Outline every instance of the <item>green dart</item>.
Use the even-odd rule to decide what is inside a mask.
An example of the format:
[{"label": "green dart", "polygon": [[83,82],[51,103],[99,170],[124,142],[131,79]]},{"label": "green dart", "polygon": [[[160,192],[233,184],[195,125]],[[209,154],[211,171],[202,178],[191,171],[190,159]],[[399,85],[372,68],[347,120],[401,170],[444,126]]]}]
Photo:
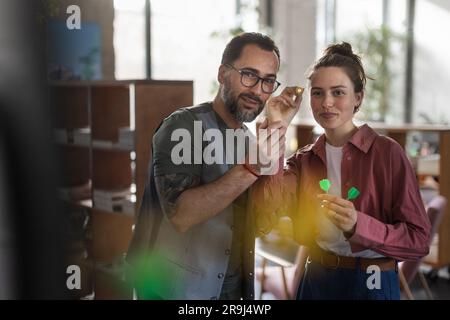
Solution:
[{"label": "green dart", "polygon": [[321,189],[327,193],[328,193],[329,188],[330,190],[331,183],[328,179],[324,179],[319,182],[319,184]]},{"label": "green dart", "polygon": [[351,187],[348,191],[347,198],[347,200],[351,200],[355,199],[360,195],[360,191],[355,187]]}]

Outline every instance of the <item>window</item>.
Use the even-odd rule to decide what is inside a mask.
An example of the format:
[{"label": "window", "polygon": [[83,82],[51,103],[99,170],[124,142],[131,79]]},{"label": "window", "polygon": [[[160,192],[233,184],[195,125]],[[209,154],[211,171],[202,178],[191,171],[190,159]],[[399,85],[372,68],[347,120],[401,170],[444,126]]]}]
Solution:
[{"label": "window", "polygon": [[414,34],[415,36],[414,59],[413,96],[413,120],[422,123],[435,123],[446,124],[450,123],[450,116],[448,110],[448,102],[450,98],[450,94],[448,88],[450,81],[450,63],[448,59],[450,55],[450,43],[446,40],[446,31],[450,29],[450,4],[446,1],[417,0],[415,12],[416,13]]},{"label": "window", "polygon": [[119,80],[130,79],[142,79],[146,78],[145,25],[145,0],[114,0],[115,17],[114,22],[114,42],[115,64],[115,78]]},{"label": "window", "polygon": [[239,8],[237,1],[205,0],[188,1],[182,0],[155,0],[151,2],[152,18],[151,26],[152,42],[152,79],[194,80],[194,104],[213,99],[217,89],[217,73],[223,50],[230,37],[230,30],[239,25],[245,29],[254,31],[258,29],[258,16],[255,10],[244,10],[248,7],[252,8],[256,1],[240,1]]},{"label": "window", "polygon": [[404,105],[406,55],[406,0],[391,1],[387,0],[362,0],[358,1],[344,0],[336,0],[335,9],[335,28],[336,42],[346,41],[350,43],[356,52],[361,54],[366,73],[375,80],[368,80],[365,98],[361,110],[358,116],[364,120],[381,121],[390,123],[403,121]]}]

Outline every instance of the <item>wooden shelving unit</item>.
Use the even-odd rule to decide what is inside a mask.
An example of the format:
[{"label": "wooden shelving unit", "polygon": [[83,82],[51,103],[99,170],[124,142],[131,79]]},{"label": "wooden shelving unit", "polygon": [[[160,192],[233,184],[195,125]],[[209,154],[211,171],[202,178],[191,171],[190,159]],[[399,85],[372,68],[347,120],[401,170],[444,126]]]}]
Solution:
[{"label": "wooden shelving unit", "polygon": [[[368,123],[371,127],[379,132],[392,138],[405,148],[408,134],[412,132],[426,132],[437,133],[439,136],[439,152],[440,156],[439,165],[440,169],[439,180],[439,193],[450,201],[450,126],[432,125],[387,125],[376,123]],[[448,205],[439,229],[438,240],[430,251],[430,255],[425,258],[424,261],[436,268],[448,265],[450,264],[450,206]],[[296,123],[296,137],[298,142],[299,148],[313,142],[313,130],[317,124],[311,122],[307,123]]]},{"label": "wooden shelving unit", "polygon": [[[65,199],[66,204],[89,211],[89,225],[86,232],[88,239],[84,243],[91,263],[81,272],[87,275],[83,283],[87,287],[79,296],[95,292],[95,299],[132,299],[132,293],[126,288],[117,272],[131,238],[134,221],[143,193],[147,178],[152,136],[160,122],[177,108],[193,105],[193,83],[189,81],[170,81],[139,80],[135,81],[115,81],[63,82],[51,83],[51,99],[54,112],[54,126],[59,135],[57,147],[60,151],[64,177],[61,185],[69,195],[77,194],[66,189],[78,189],[83,185],[87,185],[91,188],[87,198]],[[124,189],[131,191],[123,205],[117,205],[122,199],[110,201],[98,197],[108,195],[115,196]],[[76,132],[81,129],[90,134],[87,145],[81,145],[72,139]],[[126,141],[120,135],[126,132]],[[79,257],[68,261],[81,261]]]}]

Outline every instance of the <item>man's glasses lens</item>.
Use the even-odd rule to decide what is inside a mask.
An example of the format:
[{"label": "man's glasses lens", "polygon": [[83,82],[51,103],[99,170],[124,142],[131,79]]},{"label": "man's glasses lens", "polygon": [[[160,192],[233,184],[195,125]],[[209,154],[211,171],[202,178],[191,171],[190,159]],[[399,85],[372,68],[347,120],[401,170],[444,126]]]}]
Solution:
[{"label": "man's glasses lens", "polygon": [[227,64],[227,66],[240,73],[241,77],[241,84],[247,87],[251,87],[255,86],[261,79],[262,85],[262,89],[264,93],[270,94],[276,91],[277,88],[279,87],[280,83],[273,78],[263,78],[250,71],[244,70],[238,70],[234,67],[231,65]]}]

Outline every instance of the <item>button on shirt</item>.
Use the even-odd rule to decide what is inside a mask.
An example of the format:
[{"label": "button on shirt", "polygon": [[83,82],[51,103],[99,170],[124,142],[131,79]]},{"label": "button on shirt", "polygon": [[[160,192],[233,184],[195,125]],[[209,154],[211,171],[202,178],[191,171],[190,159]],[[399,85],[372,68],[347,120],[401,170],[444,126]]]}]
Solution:
[{"label": "button on shirt", "polygon": [[[423,205],[414,171],[401,146],[392,139],[378,134],[367,125],[362,125],[342,148],[343,159],[351,158],[351,161],[342,161],[341,181],[351,181],[351,186],[344,183],[341,187],[341,194],[347,194],[349,188],[353,186],[360,190],[360,196],[353,201],[357,214],[357,222],[354,234],[348,239],[352,253],[357,253],[369,249],[381,255],[392,257],[401,260],[414,260],[424,256],[429,252],[428,241],[430,229],[430,222]],[[327,178],[326,138],[323,134],[316,142],[301,149],[288,159],[286,168],[275,175],[260,178],[253,188],[253,204],[256,215],[257,229],[267,228],[275,220],[274,215],[290,215],[293,221],[296,241],[307,246],[315,246],[316,240],[318,201],[316,195],[324,192],[319,189],[319,180]]]},{"label": "button on shirt", "polygon": [[[342,230],[337,227],[325,214],[324,210],[319,210],[317,222],[318,226],[318,235],[316,238],[316,242],[322,249],[333,252],[342,256],[354,256],[368,258],[382,258],[383,256],[371,250],[365,250],[360,252],[352,253],[350,244],[343,234]],[[341,171],[343,156],[343,147],[336,147],[326,143],[326,157],[327,177],[331,183],[328,193],[342,198],[342,186]],[[347,182],[343,185],[348,189],[350,184]],[[344,159],[351,160],[350,155]]]},{"label": "button on shirt", "polygon": [[[339,248],[345,246],[345,238],[340,229],[338,229],[326,215],[325,210],[318,210],[317,226],[318,232],[316,239],[317,244],[323,249],[334,252],[341,255],[344,255],[345,250]],[[326,144],[326,153],[327,179],[332,183],[327,193],[341,197],[341,175],[342,147],[335,147],[327,143]],[[350,250],[349,245],[348,248]]]}]

